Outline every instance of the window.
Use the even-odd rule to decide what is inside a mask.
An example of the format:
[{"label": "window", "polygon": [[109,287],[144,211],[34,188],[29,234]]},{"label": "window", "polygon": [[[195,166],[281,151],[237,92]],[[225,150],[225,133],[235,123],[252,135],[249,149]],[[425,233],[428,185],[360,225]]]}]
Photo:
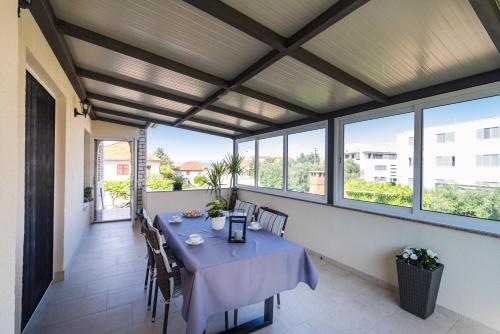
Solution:
[{"label": "window", "polygon": [[477,155],[476,158],[476,166],[479,167],[498,167],[499,165],[499,154],[487,154],[483,155]]},{"label": "window", "polygon": [[440,133],[436,134],[436,142],[439,143],[445,143],[454,142],[455,138],[455,133],[453,132],[450,132],[446,133]]},{"label": "window", "polygon": [[270,137],[272,138],[260,139],[258,142],[258,186],[266,188],[281,189],[283,188],[283,136]]},{"label": "window", "polygon": [[488,128],[484,128],[477,130],[477,139],[481,140],[484,139],[488,139],[499,138],[500,136],[500,128],[498,127],[490,127]]},{"label": "window", "polygon": [[[500,154],[500,145],[487,141],[498,136],[498,127],[492,126],[500,123],[500,96],[494,96],[485,98],[456,103],[429,108],[422,110],[423,121],[422,138],[422,190],[421,209],[425,212],[437,212],[455,215],[453,222],[458,222],[456,216],[461,216],[500,220],[498,201],[500,190],[495,187],[488,187],[483,185],[500,182],[499,160]],[[454,141],[445,147],[439,144],[443,134],[454,133]],[[454,165],[453,169],[440,167]]]},{"label": "window", "polygon": [[316,129],[318,130],[307,131],[288,135],[288,148],[287,152],[288,162],[287,168],[288,172],[287,190],[318,195],[325,195],[325,139],[326,129]]},{"label": "window", "polygon": [[444,166],[451,167],[455,166],[455,156],[437,156],[436,159],[436,166],[442,167]]},{"label": "window", "polygon": [[[413,188],[406,183],[413,177],[413,169],[408,166],[408,161],[413,158],[413,146],[408,144],[414,142],[408,138],[413,138],[414,113],[409,112],[391,116],[355,121],[346,121],[341,123],[341,137],[343,134],[343,152],[350,152],[347,156],[341,153],[346,158],[342,161],[343,179],[339,183],[343,187],[336,196],[340,201],[351,200],[362,202],[369,202],[404,207],[412,207]],[[357,160],[351,158],[352,154],[358,152],[361,159]]]},{"label": "window", "polygon": [[117,164],[117,175],[123,176],[124,175],[128,176],[129,174],[129,164]]},{"label": "window", "polygon": [[238,153],[240,155],[243,157],[242,165],[243,169],[243,173],[238,176],[237,183],[241,185],[245,185],[254,186],[255,184],[255,142],[253,139],[252,141],[240,142],[237,147]]}]

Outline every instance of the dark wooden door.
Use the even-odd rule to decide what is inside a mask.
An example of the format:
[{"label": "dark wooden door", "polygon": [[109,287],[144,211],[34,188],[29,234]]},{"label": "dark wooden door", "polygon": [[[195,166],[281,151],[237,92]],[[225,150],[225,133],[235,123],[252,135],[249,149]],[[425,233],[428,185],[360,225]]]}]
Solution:
[{"label": "dark wooden door", "polygon": [[24,328],[52,280],[53,274],[53,239],[54,177],[55,99],[27,72],[26,77],[25,170],[25,223],[23,268],[22,319],[22,328]]}]

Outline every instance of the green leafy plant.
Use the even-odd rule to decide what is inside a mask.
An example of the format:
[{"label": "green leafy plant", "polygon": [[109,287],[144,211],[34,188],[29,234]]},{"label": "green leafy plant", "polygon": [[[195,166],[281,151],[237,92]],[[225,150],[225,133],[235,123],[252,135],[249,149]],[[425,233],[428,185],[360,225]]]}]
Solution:
[{"label": "green leafy plant", "polygon": [[221,217],[223,216],[223,212],[222,212],[225,207],[224,202],[223,204],[220,200],[217,200],[207,203],[207,215],[206,219],[210,218],[214,218]]},{"label": "green leafy plant", "polygon": [[237,176],[242,174],[244,170],[243,167],[243,163],[244,157],[238,154],[228,154],[223,161],[224,165],[225,165],[226,173],[230,175],[230,192],[228,200],[227,199],[228,206],[231,210],[234,206],[236,201],[237,196],[236,181]]},{"label": "green leafy plant", "polygon": [[206,175],[208,189],[211,194],[215,194],[216,199],[222,202],[226,202],[222,196],[222,179],[226,172],[226,167],[223,161],[220,162],[213,162],[210,164],[210,168]]},{"label": "green leafy plant", "polygon": [[93,197],[92,196],[93,192],[93,188],[89,186],[88,186],[84,188],[84,203],[90,202],[93,201]]},{"label": "green leafy plant", "polygon": [[161,175],[149,175],[147,181],[147,188],[151,189],[152,190],[172,190],[173,188],[173,180],[172,180]]},{"label": "green leafy plant", "polygon": [[182,175],[178,174],[179,175],[175,175],[172,180],[173,180],[173,190],[182,190],[183,185],[185,181],[185,179]]},{"label": "green leafy plant", "polygon": [[417,267],[432,271],[440,265],[438,256],[435,252],[429,249],[421,248],[406,247],[400,255],[397,255],[397,259],[402,261],[411,265],[417,266]]},{"label": "green leafy plant", "polygon": [[206,185],[207,183],[207,179],[205,175],[198,175],[194,177],[194,183],[196,187],[200,188]]},{"label": "green leafy plant", "polygon": [[109,193],[111,197],[113,206],[115,206],[115,201],[119,198],[129,202],[130,198],[130,180],[119,180],[117,181],[111,180],[104,181],[104,186],[105,192]]}]

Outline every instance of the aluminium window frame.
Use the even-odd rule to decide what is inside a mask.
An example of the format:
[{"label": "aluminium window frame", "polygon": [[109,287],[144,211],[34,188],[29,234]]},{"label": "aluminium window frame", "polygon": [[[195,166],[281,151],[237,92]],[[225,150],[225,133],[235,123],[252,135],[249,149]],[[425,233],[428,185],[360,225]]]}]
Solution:
[{"label": "aluminium window frame", "polygon": [[[485,233],[500,234],[500,222],[494,220],[462,216],[445,213],[423,210],[422,189],[423,168],[422,163],[423,153],[423,124],[424,110],[430,108],[453,104],[500,95],[500,82],[490,84],[410,102],[394,106],[372,110],[352,115],[345,116],[335,119],[335,130],[334,149],[335,154],[334,175],[334,205],[341,207],[392,216],[417,221],[422,221],[436,225],[465,230],[472,230]],[[343,198],[343,181],[344,128],[346,124],[402,114],[414,111],[413,180],[413,206],[409,208]]]},{"label": "aluminium window frame", "polygon": [[[254,186],[239,184],[237,177],[236,184],[237,188],[244,190],[248,190],[268,194],[321,203],[327,203],[329,182],[327,182],[328,178],[328,136],[329,130],[328,125],[328,121],[320,121],[315,123],[286,129],[279,130],[265,134],[248,137],[243,138],[235,141],[235,149],[238,154],[238,144],[245,142],[254,141],[255,147],[255,175]],[[300,192],[292,190],[288,190],[288,136],[299,133],[317,130],[324,129],[324,146],[325,172],[324,195],[320,195]],[[283,136],[283,188],[277,189],[259,186],[258,180],[259,174],[259,140],[266,139],[279,136]]]}]

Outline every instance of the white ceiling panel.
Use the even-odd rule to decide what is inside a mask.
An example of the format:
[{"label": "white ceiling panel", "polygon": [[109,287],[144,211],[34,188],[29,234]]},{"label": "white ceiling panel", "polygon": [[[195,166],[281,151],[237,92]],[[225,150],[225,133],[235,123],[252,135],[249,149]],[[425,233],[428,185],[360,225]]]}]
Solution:
[{"label": "white ceiling panel", "polygon": [[216,90],[216,86],[195,79],[137,59],[71,37],[66,37],[67,42],[72,54],[74,60],[77,66],[86,69],[116,77],[118,75],[134,79],[129,81],[139,81],[143,85],[170,92],[187,97],[198,99],[206,98]]},{"label": "white ceiling panel", "polygon": [[224,134],[233,135],[237,135],[241,133],[230,130],[224,129],[217,127],[207,125],[195,122],[187,121],[186,121],[181,124],[188,126],[199,129],[217,132]]},{"label": "white ceiling panel", "polygon": [[269,51],[269,47],[247,35],[184,2],[176,0],[141,0],[131,1],[109,0],[104,1],[100,0],[50,0],[55,12],[58,18],[88,29],[174,60],[187,65],[227,79],[231,79],[248,66]]},{"label": "white ceiling panel", "polygon": [[97,112],[96,115],[99,117],[101,117],[119,121],[122,121],[139,125],[145,125],[146,122],[118,116],[106,114],[107,113],[101,113]]},{"label": "white ceiling panel", "polygon": [[180,103],[154,96],[105,83],[85,78],[82,79],[82,80],[87,91],[107,96],[119,98],[151,106],[169,109],[178,112],[185,112],[191,107],[188,105]]},{"label": "white ceiling panel", "polygon": [[236,0],[222,0],[227,4],[249,17],[285,37],[289,37],[299,30],[331,6],[337,2],[337,0],[271,0],[254,0],[250,1]]},{"label": "white ceiling panel", "polygon": [[151,118],[157,119],[169,122],[173,122],[177,120],[177,118],[167,116],[136,109],[123,106],[111,103],[90,99],[90,101],[95,107],[117,111],[127,113],[133,115]]},{"label": "white ceiling panel", "polygon": [[238,93],[230,92],[214,103],[214,105],[240,112],[246,112],[260,116],[266,119],[280,123],[284,123],[305,117],[301,115],[283,108],[278,107],[274,105],[266,103],[262,101],[239,94]]},{"label": "white ceiling panel", "polygon": [[385,0],[372,0],[306,44],[305,48],[375,88],[388,95],[394,95],[448,81],[488,71],[500,67],[500,55],[467,0],[407,0],[403,1]]},{"label": "white ceiling panel", "polygon": [[240,127],[244,129],[252,130],[256,130],[264,128],[266,126],[249,121],[234,117],[225,115],[215,112],[207,110],[202,110],[196,114],[196,118],[204,119],[207,120],[217,122],[228,125]]},{"label": "white ceiling panel", "polygon": [[326,112],[370,101],[370,98],[350,88],[314,69],[290,57],[285,57],[269,67],[245,83],[244,85],[254,89],[318,112]]}]

